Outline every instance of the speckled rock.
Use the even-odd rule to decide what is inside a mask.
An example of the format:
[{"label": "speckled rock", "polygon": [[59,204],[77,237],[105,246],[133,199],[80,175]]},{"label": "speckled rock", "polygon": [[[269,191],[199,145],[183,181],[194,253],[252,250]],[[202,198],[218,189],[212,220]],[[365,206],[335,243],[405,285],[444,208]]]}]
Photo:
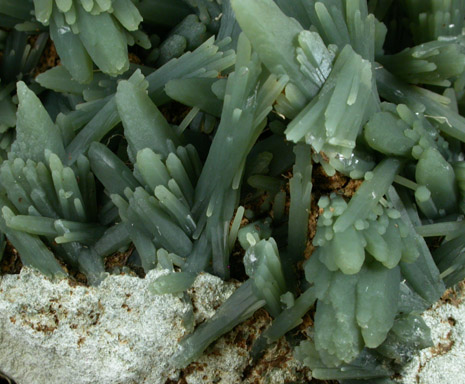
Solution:
[{"label": "speckled rock", "polygon": [[290,349],[284,339],[253,366],[249,353],[252,342],[271,321],[266,311],[260,310],[249,320],[238,326],[211,346],[203,356],[182,371],[175,369],[170,360],[180,339],[196,325],[211,317],[215,311],[238,287],[240,283],[226,283],[217,277],[206,274],[199,275],[187,295],[153,295],[147,287],[164,271],[152,271],[143,279],[128,275],[108,276],[98,288],[75,285],[67,279],[53,282],[31,269],[24,268],[19,275],[0,276],[0,370],[14,379],[19,384],[56,384],[60,383],[87,384],[155,384],[176,383],[193,384],[220,382],[226,384],[280,384],[288,382],[305,382],[312,376],[293,359]]},{"label": "speckled rock", "polygon": [[241,283],[225,282],[218,277],[205,273],[201,273],[196,279],[192,286],[188,291],[193,305],[194,318],[196,323],[200,323],[211,317],[215,314],[216,310],[240,285]]},{"label": "speckled rock", "polygon": [[284,338],[280,339],[276,345],[268,350],[260,360],[253,362],[249,352],[253,343],[263,330],[270,325],[272,320],[266,311],[258,310],[253,317],[238,326],[207,349],[203,356],[183,370],[181,375],[184,380],[178,383],[197,384],[213,383],[234,384],[265,384],[308,383],[311,379],[311,372],[299,362],[293,358],[292,350]]},{"label": "speckled rock", "polygon": [[400,384],[454,384],[465,383],[465,282],[463,282],[454,290],[449,290],[440,302],[422,315],[426,323],[430,328],[434,346],[423,350],[404,368],[399,379]]},{"label": "speckled rock", "polygon": [[98,288],[78,286],[71,286],[68,280],[52,282],[36,272],[24,267],[20,275],[7,275],[0,279],[0,366],[3,372],[15,379],[19,384],[38,383],[77,383],[164,383],[168,378],[177,379],[178,373],[168,361],[176,347],[177,341],[185,332],[182,319],[191,312],[191,304],[173,295],[155,296],[149,293],[148,284],[164,272],[151,271],[145,280],[129,276],[109,276]]}]

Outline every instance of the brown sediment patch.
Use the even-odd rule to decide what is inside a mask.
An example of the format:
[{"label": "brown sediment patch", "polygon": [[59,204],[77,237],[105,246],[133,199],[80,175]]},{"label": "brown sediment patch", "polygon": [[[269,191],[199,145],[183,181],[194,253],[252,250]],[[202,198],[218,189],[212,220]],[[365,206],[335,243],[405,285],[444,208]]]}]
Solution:
[{"label": "brown sediment patch", "polygon": [[127,250],[123,252],[116,252],[109,256],[105,258],[105,269],[108,270],[112,270],[116,268],[121,268],[126,265],[128,258],[130,257],[134,250],[134,245],[131,243],[130,247]]},{"label": "brown sediment patch", "polygon": [[[60,65],[61,62],[52,39],[49,39],[39,60],[39,62],[33,72],[33,78],[44,72],[56,66]],[[35,36],[30,39],[30,44],[34,44],[32,38],[36,38]]]},{"label": "brown sediment patch", "polygon": [[178,125],[182,122],[186,115],[190,112],[191,108],[180,103],[173,101],[169,103],[160,107],[160,111],[165,118],[169,123],[174,125]]},{"label": "brown sediment patch", "polygon": [[3,256],[0,262],[0,275],[7,274],[19,274],[21,270],[22,266],[21,260],[17,251],[10,242],[6,239],[6,244]]}]

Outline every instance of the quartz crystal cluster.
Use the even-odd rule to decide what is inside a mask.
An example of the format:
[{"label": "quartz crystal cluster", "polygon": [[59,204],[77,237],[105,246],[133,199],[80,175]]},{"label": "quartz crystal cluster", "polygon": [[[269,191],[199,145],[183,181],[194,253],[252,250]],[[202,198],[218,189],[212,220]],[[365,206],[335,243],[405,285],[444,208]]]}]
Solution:
[{"label": "quartz crystal cluster", "polygon": [[[109,273],[134,270],[142,276],[155,268],[164,271],[149,287],[155,295],[172,294],[187,302],[186,292],[201,272],[208,272],[225,279],[238,278],[243,282],[215,314],[181,340],[171,362],[182,369],[198,358],[210,344],[262,308],[274,320],[253,342],[251,353],[255,361],[284,336],[297,359],[310,369],[316,379],[387,384],[418,350],[431,345],[430,331],[419,315],[465,277],[465,32],[465,3],[461,0],[30,0],[0,0],[0,249],[17,250],[22,262],[52,278],[82,278],[90,285],[99,285]],[[125,265],[111,266],[113,255],[126,255]]]}]

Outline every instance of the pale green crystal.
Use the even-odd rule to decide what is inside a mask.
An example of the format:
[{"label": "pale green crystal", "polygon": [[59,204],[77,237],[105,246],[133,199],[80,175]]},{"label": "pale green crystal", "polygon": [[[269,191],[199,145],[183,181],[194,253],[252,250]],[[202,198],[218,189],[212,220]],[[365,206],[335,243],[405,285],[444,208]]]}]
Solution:
[{"label": "pale green crystal", "polygon": [[325,73],[316,80],[317,76],[322,69],[330,65],[332,57],[317,34],[308,33],[310,42],[314,45],[313,59],[314,73],[310,74],[314,79],[301,72],[301,65],[298,61],[296,51],[298,47],[298,36],[303,30],[302,26],[295,20],[285,16],[272,0],[260,0],[252,2],[245,0],[232,0],[231,3],[241,28],[246,34],[265,65],[271,72],[282,75],[286,74],[308,99],[315,96],[326,79]]},{"label": "pale green crystal", "polygon": [[366,346],[370,348],[377,348],[386,338],[387,334],[394,324],[394,319],[396,315],[399,296],[400,271],[399,266],[389,270],[378,263],[374,262],[365,266],[361,272],[357,287],[356,319],[359,326]]},{"label": "pale green crystal", "polygon": [[365,116],[370,108],[370,97],[372,90],[372,73],[370,63],[355,53],[350,46],[346,46],[337,57],[332,71],[323,87],[316,97],[298,114],[288,126],[285,133],[288,140],[295,142],[303,141],[309,144],[318,152],[323,151],[330,157],[341,157],[350,158],[355,145],[355,141],[362,125],[365,121]]},{"label": "pale green crystal", "polygon": [[[130,150],[131,158],[134,159],[138,151],[148,147],[164,157],[168,155],[169,151],[167,145],[167,140],[170,140],[175,146],[179,145],[179,140],[176,135],[174,130],[166,121],[156,106],[149,98],[146,91],[148,84],[144,81],[145,84],[141,87],[129,81],[121,81],[118,86],[116,97],[117,108],[125,129],[125,135],[128,141]],[[132,76],[137,76],[137,73]]]},{"label": "pale green crystal", "polygon": [[19,105],[17,115],[17,122],[16,127],[17,137],[12,146],[12,151],[16,157],[20,157],[24,159],[31,159],[35,161],[44,161],[45,150],[49,150],[56,154],[63,159],[65,155],[61,134],[55,124],[53,123],[38,97],[22,82],[17,82]]},{"label": "pale green crystal", "polygon": [[415,174],[417,182],[421,185],[425,185],[431,192],[431,196],[434,203],[438,210],[438,215],[444,215],[455,210],[457,206],[458,196],[458,189],[456,183],[455,174],[452,167],[435,148],[429,148],[423,152],[418,162]]}]

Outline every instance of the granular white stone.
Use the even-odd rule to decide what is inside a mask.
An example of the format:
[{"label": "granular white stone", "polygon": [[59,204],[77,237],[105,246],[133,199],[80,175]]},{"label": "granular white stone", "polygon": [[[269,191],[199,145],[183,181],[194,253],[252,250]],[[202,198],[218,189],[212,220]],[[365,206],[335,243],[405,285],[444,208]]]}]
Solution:
[{"label": "granular white stone", "polygon": [[168,378],[176,379],[178,372],[168,361],[175,349],[179,338],[185,333],[181,320],[191,309],[191,305],[172,295],[154,296],[147,290],[148,284],[164,273],[159,271],[151,271],[145,279],[128,276],[110,276],[98,287],[70,286],[68,280],[52,282],[36,272],[24,267],[20,275],[7,275],[0,279],[0,369],[16,380],[18,384],[65,383],[81,384],[88,383],[165,383]]},{"label": "granular white stone", "polygon": [[401,373],[402,378],[398,381],[403,384],[461,384],[465,382],[465,291],[457,292],[458,299],[453,303],[446,303],[442,301],[438,303],[431,309],[425,312],[422,316],[431,330],[431,334],[434,346],[423,350],[407,365]]},{"label": "granular white stone", "polygon": [[195,363],[191,365],[191,369],[186,370],[187,373],[184,378],[188,384],[222,383],[233,384],[242,384],[242,373],[248,365],[250,361],[248,352],[239,346],[226,342],[224,338],[220,338],[215,345],[215,353],[211,354],[207,353],[200,357]]},{"label": "granular white stone", "polygon": [[188,384],[222,383],[227,384],[268,384],[301,383],[311,382],[311,371],[293,358],[292,351],[285,338],[280,339],[278,343],[267,350],[259,361],[254,362],[250,355],[250,348],[262,330],[271,324],[272,319],[264,310],[260,310],[250,319],[239,325],[207,349],[204,354],[186,369],[183,373],[183,377]]},{"label": "granular white stone", "polygon": [[164,384],[169,380],[198,384],[220,382],[226,384],[249,384],[253,383],[280,384],[286,381],[310,379],[309,372],[296,364],[284,339],[281,344],[268,352],[264,359],[255,366],[251,366],[252,361],[249,352],[253,341],[272,320],[264,311],[260,311],[252,318],[238,326],[210,346],[200,358],[181,372],[172,365],[171,358],[181,338],[192,329],[192,311],[196,326],[211,317],[215,311],[238,287],[240,283],[228,283],[208,274],[199,275],[187,295],[153,295],[148,288],[153,281],[166,272],[154,270],[148,273],[145,279],[122,275],[107,277],[99,287],[87,287],[70,284],[69,280],[51,281],[39,273],[24,267],[19,275],[0,276],[0,370],[15,379],[18,384],[124,384]]},{"label": "granular white stone", "polygon": [[205,273],[201,273],[196,279],[192,286],[188,291],[192,299],[192,303],[194,308],[194,318],[196,323],[202,322],[211,317],[215,314],[217,308],[237,289],[240,284],[239,283],[225,282],[218,277]]}]

